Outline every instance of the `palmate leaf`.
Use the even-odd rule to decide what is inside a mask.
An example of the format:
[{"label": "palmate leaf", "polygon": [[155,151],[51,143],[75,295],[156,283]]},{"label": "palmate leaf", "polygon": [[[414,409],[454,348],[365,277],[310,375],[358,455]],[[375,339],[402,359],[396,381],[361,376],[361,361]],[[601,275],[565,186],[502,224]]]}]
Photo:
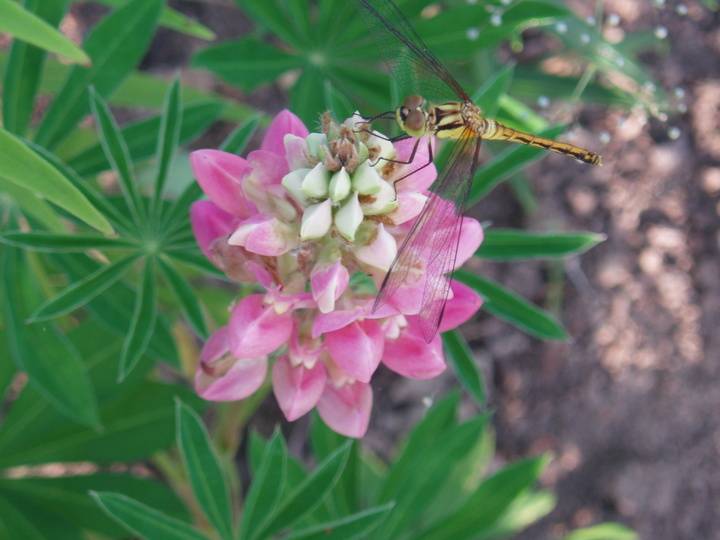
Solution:
[{"label": "palmate leaf", "polygon": [[148,257],[145,262],[141,285],[136,294],[134,311],[123,347],[120,360],[118,379],[122,381],[133,370],[140,358],[146,351],[153,333],[157,313],[156,309],[155,268],[154,258]]},{"label": "palmate leaf", "polygon": [[120,238],[111,238],[93,235],[87,235],[79,234],[75,235],[54,233],[38,232],[7,231],[0,234],[0,242],[5,244],[30,250],[50,252],[81,252],[93,249],[136,249],[138,245],[128,240]]},{"label": "palmate leaf", "polygon": [[188,406],[177,400],[176,405],[176,422],[177,442],[190,482],[195,497],[207,518],[217,531],[223,540],[233,540],[233,531],[230,496],[220,461],[212,445],[206,429],[198,415]]},{"label": "palmate leaf", "polygon": [[251,485],[245,501],[240,528],[240,538],[252,538],[273,511],[283,492],[286,483],[288,454],[281,432],[278,430],[265,446],[264,451],[253,476]]},{"label": "palmate leaf", "polygon": [[[151,157],[156,147],[160,132],[161,116],[154,116],[125,126],[121,129],[122,137],[126,142],[129,154],[134,164]],[[216,120],[223,109],[222,104],[209,102],[192,103],[184,107],[181,114],[182,119],[178,143],[183,144],[189,142],[203,132]],[[90,176],[109,169],[110,164],[100,143],[82,150],[68,159],[68,165],[74,169],[80,176]]]},{"label": "palmate leaf", "polygon": [[86,53],[73,42],[45,21],[23,7],[19,4],[10,0],[0,0],[0,32],[7,33],[16,38],[27,42],[51,52],[63,56],[72,63],[90,64],[90,59]]},{"label": "palmate leaf", "polygon": [[197,334],[203,339],[207,338],[208,333],[201,305],[196,292],[182,275],[172,264],[165,261],[161,257],[158,261],[160,268],[166,280],[172,289],[186,317]]},{"label": "palmate leaf", "polygon": [[159,207],[167,178],[168,171],[179,142],[180,132],[182,121],[182,116],[179,79],[176,78],[168,91],[161,121],[160,134],[157,144],[156,158],[157,173],[155,179],[153,205],[153,216]]},{"label": "palmate leaf", "polygon": [[488,279],[475,275],[463,270],[459,270],[455,273],[454,277],[477,291],[484,299],[483,308],[495,316],[512,324],[532,335],[541,339],[564,341],[568,339],[568,335],[564,328],[551,315],[531,304],[518,295],[504,288],[500,285]]},{"label": "palmate leaf", "polygon": [[502,469],[484,481],[466,500],[462,505],[448,516],[430,527],[416,538],[424,540],[437,540],[449,538],[461,540],[475,538],[485,530],[489,529],[514,501],[524,492],[536,482],[549,460],[544,457],[516,462]]},{"label": "palmate leaf", "polygon": [[27,216],[35,219],[50,231],[61,232],[65,232],[66,229],[64,224],[60,219],[53,208],[41,197],[32,191],[25,188],[20,185],[0,177],[0,190],[5,196],[10,197],[20,210]]},{"label": "palmate leaf", "polygon": [[22,514],[7,498],[0,496],[0,537],[5,538],[22,538],[26,540],[46,540],[46,537],[37,529],[32,520]]},{"label": "palmate leaf", "polygon": [[449,361],[453,368],[458,379],[479,406],[483,407],[486,403],[486,398],[485,383],[481,372],[475,361],[470,348],[468,344],[460,333],[456,331],[450,331],[444,333],[442,337],[448,356]]},{"label": "palmate leaf", "polygon": [[107,220],[70,181],[58,172],[54,167],[28,147],[19,139],[0,127],[0,175],[3,179],[16,183],[25,189],[30,189],[35,194],[59,206],[88,224],[104,233],[112,233],[112,227]]},{"label": "palmate leaf", "polygon": [[[27,312],[28,275],[19,269],[22,263],[21,254],[18,250],[6,248],[3,252],[2,300],[3,315],[6,331],[7,346],[18,368],[28,374],[31,384],[62,414],[81,424],[97,429],[100,425],[96,395],[85,368],[76,349],[64,335],[53,325],[26,325],[23,318]],[[57,361],[58,357],[62,358],[62,362]]]},{"label": "palmate leaf", "polygon": [[101,142],[105,154],[113,169],[117,174],[126,204],[134,217],[135,222],[138,226],[142,223],[143,215],[143,207],[133,170],[132,163],[126,143],[108,107],[99,95],[91,88],[90,93],[91,107],[96,121]]},{"label": "palmate leaf", "polygon": [[29,318],[29,322],[38,322],[61,316],[87,304],[93,298],[99,295],[122,278],[139,255],[132,255],[108,265],[89,275],[80,281],[74,283],[65,289],[61,293],[45,302],[35,310]]},{"label": "palmate leaf", "polygon": [[91,492],[92,496],[103,511],[119,523],[130,532],[143,538],[155,540],[206,540],[205,536],[188,524],[169,516],[131,498],[120,494],[107,492]]},{"label": "palmate leaf", "polygon": [[[4,479],[0,480],[0,495],[8,496],[22,513],[37,522],[51,521],[54,516],[60,523],[63,529],[71,525],[112,538],[124,537],[124,529],[97,508],[96,504],[87,491],[97,490],[118,492],[158,509],[174,517],[187,519],[187,512],[178,498],[169,487],[154,479],[116,473],[95,473],[75,476],[67,475],[55,478],[31,478]],[[54,535],[44,537],[54,539]],[[16,536],[6,538],[25,538]]]},{"label": "palmate leaf", "polygon": [[[215,40],[215,33],[210,29],[180,12],[168,6],[163,8],[159,21],[159,25],[185,34],[196,38],[207,40]],[[113,7],[121,7],[128,0],[99,0],[104,4]]]},{"label": "palmate leaf", "polygon": [[254,134],[255,133],[260,122],[260,115],[254,115],[245,122],[234,129],[226,138],[223,142],[220,147],[221,150],[231,153],[239,154],[243,153],[247,145]]},{"label": "palmate leaf", "polygon": [[620,524],[614,523],[604,523],[602,524],[576,530],[565,536],[563,540],[636,540],[640,537],[634,531]]},{"label": "palmate leaf", "polygon": [[519,230],[501,229],[490,229],[485,232],[484,241],[476,253],[479,258],[502,261],[525,259],[549,259],[560,258],[575,254],[583,253],[605,239],[604,235],[592,233],[530,233]]},{"label": "palmate leaf", "polygon": [[374,507],[330,521],[318,524],[292,533],[288,536],[288,540],[347,540],[363,538],[367,538],[378,525],[394,509],[394,503],[387,504]]},{"label": "palmate leaf", "polygon": [[116,10],[100,22],[91,32],[85,41],[83,48],[93,61],[90,67],[74,67],[44,116],[35,138],[37,143],[51,150],[69,133],[89,110],[88,87],[93,85],[100,96],[110,95],[137,64],[151,41],[164,0],[131,0],[124,6]]},{"label": "palmate leaf", "polygon": [[[11,47],[3,84],[2,116],[5,129],[17,135],[23,136],[30,121],[46,57],[46,50],[30,45],[22,41],[14,40]],[[33,0],[25,2],[25,8],[53,27],[57,26],[66,11],[68,0]]]},{"label": "palmate leaf", "polygon": [[263,538],[290,527],[308,513],[318,506],[337,481],[345,466],[350,449],[350,442],[348,442],[325,459],[291,492],[284,497],[275,508],[264,524],[254,537]]}]

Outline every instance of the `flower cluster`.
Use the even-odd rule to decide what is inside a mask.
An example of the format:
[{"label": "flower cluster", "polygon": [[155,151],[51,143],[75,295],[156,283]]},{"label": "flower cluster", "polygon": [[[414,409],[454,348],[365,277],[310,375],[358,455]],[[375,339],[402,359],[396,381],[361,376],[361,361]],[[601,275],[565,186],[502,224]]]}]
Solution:
[{"label": "flower cluster", "polygon": [[[272,121],[260,148],[244,158],[216,150],[199,150],[190,155],[195,177],[209,199],[196,202],[191,209],[191,222],[198,243],[204,254],[232,280],[259,284],[263,291],[245,296],[233,305],[228,324],[215,332],[203,347],[195,382],[197,392],[208,401],[241,400],[256,391],[265,379],[272,360],[272,388],[282,412],[291,422],[316,407],[321,418],[338,433],[361,438],[367,430],[372,404],[371,379],[380,363],[403,376],[419,379],[433,378],[446,368],[439,336],[427,345],[415,320],[420,306],[407,298],[421,298],[421,282],[402,291],[402,296],[373,311],[373,304],[378,285],[395,257],[399,246],[422,209],[437,171],[431,165],[393,184],[429,158],[420,145],[414,164],[402,165],[387,160],[407,161],[414,143],[410,140],[393,144],[377,132],[360,129],[362,120],[357,114],[340,125],[324,115],[321,133],[310,133],[295,115],[284,110]],[[482,303],[477,293],[454,281],[440,331],[451,329],[471,317]],[[476,220],[464,218],[457,261],[460,266],[482,243],[482,229]]]}]

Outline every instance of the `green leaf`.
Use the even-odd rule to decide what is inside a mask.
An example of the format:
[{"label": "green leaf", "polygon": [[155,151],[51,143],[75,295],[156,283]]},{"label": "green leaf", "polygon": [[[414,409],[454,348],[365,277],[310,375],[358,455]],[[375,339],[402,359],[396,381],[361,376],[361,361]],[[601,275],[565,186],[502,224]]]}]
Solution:
[{"label": "green leaf", "polygon": [[349,117],[354,112],[355,108],[345,96],[337,90],[330,80],[325,80],[323,87],[324,91],[325,109],[331,112],[334,118],[341,121],[344,119]]},{"label": "green leaf", "polygon": [[156,317],[155,264],[153,258],[146,258],[141,287],[137,291],[133,315],[121,355],[118,379],[123,380],[133,370],[141,356],[145,353],[153,333]]},{"label": "green leaf", "polygon": [[499,538],[510,538],[531,525],[550,514],[556,505],[556,497],[548,491],[525,492],[517,497],[491,527],[484,530],[482,534],[476,537],[475,540],[489,540]]},{"label": "green leaf", "polygon": [[84,44],[84,49],[93,62],[90,67],[77,67],[73,68],[45,115],[36,135],[36,142],[51,150],[69,133],[89,110],[88,87],[93,85],[100,96],[109,96],[139,62],[146,50],[153,36],[161,8],[164,4],[164,0],[132,0],[105,18],[91,31]]},{"label": "green leaf", "polygon": [[256,21],[262,26],[288,43],[300,49],[307,42],[303,38],[305,33],[298,28],[297,21],[293,19],[293,14],[297,14],[296,10],[291,10],[290,4],[302,4],[296,0],[289,2],[274,0],[235,0],[239,7],[245,11],[252,19]]},{"label": "green leaf", "polygon": [[198,415],[191,408],[176,399],[176,419],[177,443],[196,499],[209,521],[215,528],[224,540],[231,540],[233,536],[232,531],[232,518],[229,491],[223,475],[223,470],[219,459],[212,445],[206,429]]},{"label": "green leaf", "polygon": [[76,234],[78,235],[37,232],[8,231],[0,234],[0,242],[13,246],[37,251],[54,252],[80,252],[92,249],[129,249],[139,247],[131,241],[121,238],[111,238],[93,235]]},{"label": "green leaf", "polygon": [[21,271],[21,254],[15,249],[4,249],[3,274],[2,278],[3,296],[2,306],[9,350],[19,370],[27,372],[31,384],[61,413],[79,423],[97,429],[100,425],[97,400],[85,367],[76,350],[66,337],[52,325],[26,325],[23,320],[27,304],[21,293],[27,289],[28,275]]},{"label": "green leaf", "polygon": [[331,521],[312,526],[293,533],[288,536],[288,540],[347,540],[359,538],[366,538],[393,509],[395,503],[390,503],[374,507]]},{"label": "green leaf", "polygon": [[276,507],[284,488],[286,480],[288,453],[281,433],[278,429],[266,446],[256,472],[253,476],[251,486],[245,501],[240,528],[240,538],[250,538],[258,537],[257,533]]},{"label": "green leaf", "polygon": [[91,495],[104,512],[126,528],[130,532],[148,540],[207,540],[204,536],[190,525],[162,513],[129,497],[120,494],[107,492],[91,492]]},{"label": "green leaf", "polygon": [[55,296],[39,306],[29,318],[30,323],[48,320],[71,312],[85,305],[93,298],[99,295],[124,276],[132,264],[138,257],[138,255],[132,255],[103,267],[80,281],[74,283]]},{"label": "green leaf", "polygon": [[32,191],[25,188],[20,185],[0,177],[0,200],[9,197],[27,216],[31,216],[48,229],[57,232],[63,232],[67,229],[64,224],[57,215],[52,207],[42,198],[37,195]]},{"label": "green leaf", "polygon": [[478,405],[482,407],[486,404],[486,399],[485,384],[481,372],[476,363],[468,344],[460,333],[456,331],[450,331],[443,334],[443,340],[448,356],[450,362],[459,380]]},{"label": "green leaf", "polygon": [[636,540],[640,537],[634,531],[620,524],[614,523],[604,523],[598,525],[576,530],[564,537],[564,540]]},{"label": "green leaf", "polygon": [[605,241],[605,236],[600,234],[579,232],[575,233],[531,233],[518,230],[502,229],[490,229],[485,232],[483,243],[475,254],[480,258],[503,261],[505,260],[561,258],[566,256],[585,252],[600,242]]},{"label": "green leaf", "polygon": [[450,538],[461,540],[476,538],[481,532],[490,528],[515,500],[536,481],[549,460],[544,457],[524,460],[512,464],[502,469],[486,480],[470,495],[462,505],[445,518],[440,520],[427,529],[418,539],[427,540],[438,540]]},{"label": "green leaf", "polygon": [[444,432],[453,425],[459,399],[458,393],[453,392],[430,408],[423,419],[414,426],[399,456],[393,461],[383,484],[379,500],[385,502],[393,500],[400,496],[402,487],[416,472],[424,460],[426,449],[436,441],[442,438]]},{"label": "green leaf", "polygon": [[165,213],[163,220],[162,230],[176,231],[181,227],[186,227],[188,220],[189,212],[191,204],[202,196],[203,192],[197,182],[193,181],[188,184],[180,195]]},{"label": "green leaf", "polygon": [[[26,477],[9,479],[0,479],[0,492],[9,496],[20,511],[41,521],[48,521],[54,518],[62,528],[75,527],[100,533],[104,537],[115,538],[124,537],[124,529],[98,509],[92,497],[88,494],[89,490],[115,491],[134,498],[144,503],[170,514],[174,517],[187,518],[187,512],[178,498],[169,487],[153,479],[115,473],[96,473],[73,476],[67,475],[51,478]],[[53,534],[47,538],[56,538]]]},{"label": "green leaf", "polygon": [[486,82],[472,97],[474,103],[480,107],[485,115],[490,118],[495,117],[499,108],[500,101],[500,97],[507,93],[509,87],[513,79],[515,71],[515,64],[510,64],[500,71],[493,77]]},{"label": "green leaf", "polygon": [[258,126],[260,119],[260,115],[255,115],[251,117],[244,123],[233,130],[221,144],[220,149],[229,153],[240,154],[244,151],[248,143],[254,134]]},{"label": "green leaf", "polygon": [[273,46],[251,37],[247,37],[238,40],[225,42],[221,44],[203,49],[193,57],[191,66],[208,69],[229,83],[240,87],[245,90],[251,90],[263,84],[275,81],[280,75],[289,70],[300,66],[299,59],[284,52]]},{"label": "green leaf", "polygon": [[208,333],[200,301],[196,292],[184,277],[170,264],[159,258],[159,265],[168,283],[172,289],[185,315],[193,328],[202,339],[207,338]]},{"label": "green leaf", "polygon": [[127,205],[135,219],[135,223],[139,225],[142,223],[142,202],[137,187],[137,183],[132,168],[132,163],[126,143],[108,107],[99,95],[91,88],[90,94],[91,104],[104,152],[113,169],[116,173]]},{"label": "green leaf", "polygon": [[[216,36],[213,31],[196,21],[188,17],[182,13],[170,7],[164,7],[159,20],[159,25],[185,34],[194,37],[205,40],[214,40]],[[98,0],[104,4],[113,7],[120,7],[128,1],[126,0]]]},{"label": "green leaf", "polygon": [[483,308],[495,316],[512,324],[524,331],[541,339],[556,340],[567,340],[568,336],[565,330],[551,315],[531,304],[518,295],[504,288],[500,285],[488,279],[460,270],[455,273],[454,277],[477,291],[485,300]]},{"label": "green leaf", "polygon": [[36,196],[41,197],[63,208],[88,224],[104,233],[112,233],[112,227],[107,220],[70,181],[58,172],[55,168],[25,145],[22,141],[4,129],[0,128],[0,177],[17,184],[23,188],[31,190]]},{"label": "green leaf", "polygon": [[333,487],[344,469],[351,446],[350,441],[337,450],[317,466],[313,472],[309,474],[299,486],[285,497],[270,516],[265,524],[257,534],[257,538],[268,536],[291,526],[320,504],[325,496]]},{"label": "green leaf", "polygon": [[[124,126],[121,131],[123,138],[127,144],[132,163],[137,163],[152,156],[160,134],[161,116],[155,116],[144,120]],[[201,102],[184,107],[181,115],[182,121],[179,138],[179,143],[184,144],[191,141],[204,131],[215,121],[222,109],[222,105],[215,103]],[[100,142],[84,150],[68,159],[68,164],[82,176],[90,176],[108,170],[110,166]]]},{"label": "green leaf", "polygon": [[87,54],[70,40],[45,21],[11,0],[0,0],[0,32],[8,33],[14,37],[61,56],[74,63],[89,64],[90,60]]},{"label": "green leaf", "polygon": [[[518,146],[512,146],[500,154],[487,164],[479,169],[473,180],[467,204],[471,206],[475,204],[499,184],[531,163],[544,157],[548,153],[544,149],[523,145]],[[564,125],[541,131],[540,136],[551,138],[555,137],[564,131]]]},{"label": "green leaf", "polygon": [[[21,136],[25,133],[32,115],[36,95],[41,81],[41,77],[46,57],[45,50],[28,44],[22,41],[15,40],[12,44],[4,77],[2,108],[3,125],[8,131]],[[68,0],[30,0],[25,2],[25,6],[28,11],[35,13],[39,17],[55,28],[65,13]]]},{"label": "green leaf", "polygon": [[106,194],[102,193],[91,184],[82,180],[73,169],[63,162],[60,158],[44,148],[30,141],[25,142],[37,153],[46,160],[61,174],[66,178],[97,208],[120,230],[127,233],[134,230],[134,228],[126,215],[113,202]]},{"label": "green leaf", "polygon": [[[396,501],[396,508],[381,525],[377,536],[383,538],[396,538],[402,532],[416,538],[415,534],[427,521],[430,509],[434,507],[435,499],[442,491],[443,486],[450,480],[456,463],[464,459],[479,443],[487,425],[487,415],[475,417],[461,424],[453,426],[443,432],[435,433],[435,437],[424,450],[424,455],[410,475],[405,478],[394,500]],[[421,469],[423,474],[417,474]]]},{"label": "green leaf", "polygon": [[180,130],[182,123],[182,113],[180,101],[180,88],[179,79],[176,78],[168,91],[161,123],[160,132],[156,154],[157,166],[157,174],[155,180],[154,199],[153,203],[156,210],[159,205],[167,178],[168,171],[179,142]]},{"label": "green leaf", "polygon": [[46,536],[41,533],[29,519],[20,512],[5,498],[0,495],[0,538],[21,538],[25,540],[46,540]]}]

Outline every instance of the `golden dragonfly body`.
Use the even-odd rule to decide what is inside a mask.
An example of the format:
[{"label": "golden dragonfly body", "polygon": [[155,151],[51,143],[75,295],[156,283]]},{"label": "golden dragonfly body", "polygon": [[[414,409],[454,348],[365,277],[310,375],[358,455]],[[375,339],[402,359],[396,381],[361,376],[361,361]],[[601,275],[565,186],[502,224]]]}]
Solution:
[{"label": "golden dragonfly body", "polygon": [[485,140],[500,140],[538,147],[573,157],[578,160],[593,165],[601,165],[601,156],[578,146],[538,136],[508,127],[492,119],[486,118],[479,107],[470,101],[454,101],[441,104],[428,104],[422,96],[408,96],[395,112],[397,124],[409,135],[417,138],[430,134],[442,139],[457,139],[467,137],[477,138]]}]

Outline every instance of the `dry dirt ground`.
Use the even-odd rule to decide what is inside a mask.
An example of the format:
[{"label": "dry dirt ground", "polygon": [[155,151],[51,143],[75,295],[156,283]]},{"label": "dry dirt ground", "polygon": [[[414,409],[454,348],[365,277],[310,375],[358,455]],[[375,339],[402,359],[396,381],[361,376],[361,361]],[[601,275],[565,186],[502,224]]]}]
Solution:
[{"label": "dry dirt ground", "polygon": [[[484,314],[463,329],[488,380],[500,461],[548,451],[557,456],[542,482],[558,494],[557,510],[520,537],[535,540],[559,538],[566,529],[614,519],[636,528],[645,540],[708,540],[720,538],[720,335],[716,330],[720,315],[720,18],[693,0],[686,3],[688,14],[678,15],[678,3],[667,0],[661,10],[656,0],[605,0],[606,10],[620,15],[620,29],[649,30],[661,25],[669,30],[670,53],[666,56],[648,55],[646,64],[667,91],[685,90],[675,98],[687,104],[687,112],[673,115],[666,124],[631,114],[594,109],[583,113],[582,143],[598,146],[598,132],[610,134],[603,150],[606,166],[592,171],[552,155],[528,171],[540,204],[535,214],[526,218],[508,189],[497,189],[473,214],[497,224],[540,230],[588,230],[606,234],[607,241],[582,257],[565,263],[565,280],[556,278],[563,269],[542,264],[483,265],[482,271],[539,304],[556,308],[574,339],[568,344],[544,344]],[[421,415],[428,400],[453,384],[450,377],[427,383],[401,381],[382,372],[375,385],[376,403],[368,443],[382,453]],[[163,31],[144,64],[158,72],[186,65],[191,51],[186,38]],[[228,10],[189,2],[173,3],[228,38],[239,35],[250,27],[245,19],[228,16]],[[282,104],[282,94],[272,88],[250,97],[253,104],[274,111]],[[301,446],[306,427],[299,422],[290,437],[294,447]],[[577,10],[590,11],[590,0],[576,0]],[[268,415],[273,416],[274,405],[267,403]]]}]

